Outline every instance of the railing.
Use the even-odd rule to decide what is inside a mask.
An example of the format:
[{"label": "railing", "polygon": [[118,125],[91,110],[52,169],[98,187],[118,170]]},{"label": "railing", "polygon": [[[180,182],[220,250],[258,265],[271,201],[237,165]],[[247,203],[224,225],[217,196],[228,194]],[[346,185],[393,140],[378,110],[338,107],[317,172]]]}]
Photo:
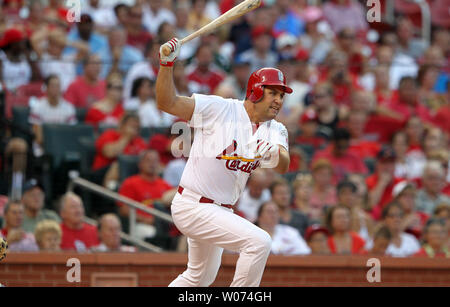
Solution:
[{"label": "railing", "polygon": [[[68,186],[68,190],[73,192],[75,185],[100,195],[122,203],[129,207],[129,216],[130,234],[120,233],[121,238],[130,242],[144,249],[156,252],[162,252],[163,250],[159,247],[139,239],[135,238],[136,220],[136,210],[140,210],[149,214],[151,214],[165,221],[172,223],[173,221],[170,215],[162,212],[156,209],[147,207],[127,197],[118,194],[94,183],[79,177],[72,177]],[[97,225],[97,221],[87,218],[86,217],[86,222],[93,225]]]}]

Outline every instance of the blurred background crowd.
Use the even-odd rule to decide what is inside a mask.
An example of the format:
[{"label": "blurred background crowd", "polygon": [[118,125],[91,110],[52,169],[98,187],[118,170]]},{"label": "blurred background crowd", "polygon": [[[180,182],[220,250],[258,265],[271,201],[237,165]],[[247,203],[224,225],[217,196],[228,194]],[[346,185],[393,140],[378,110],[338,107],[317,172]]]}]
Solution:
[{"label": "blurred background crowd", "polygon": [[[266,230],[273,238],[273,254],[371,254],[397,256],[450,257],[450,118],[449,91],[450,21],[448,0],[423,0],[432,15],[428,19],[419,5],[408,0],[380,1],[381,22],[368,22],[367,16],[373,1],[341,0],[265,0],[260,8],[213,32],[184,44],[174,68],[174,83],[179,94],[189,96],[195,93],[212,94],[244,100],[249,74],[260,67],[277,67],[283,71],[295,93],[287,95],[278,118],[288,129],[291,160],[289,172],[282,177],[267,169],[254,171],[234,211]],[[67,193],[70,176],[79,176],[141,203],[168,213],[186,162],[185,158],[175,158],[170,151],[176,136],[170,128],[178,119],[159,111],[155,105],[155,80],[159,67],[159,46],[173,37],[183,38],[236,5],[240,0],[83,0],[78,15],[62,0],[2,0],[0,8],[0,80],[1,84],[0,201],[1,235],[7,238],[11,251],[64,250],[133,252],[140,249],[122,243],[119,233],[128,231],[129,207],[80,189]],[[185,239],[174,226],[138,210],[135,236],[167,250],[186,251]],[[96,219],[98,226],[85,223],[84,217]]]}]

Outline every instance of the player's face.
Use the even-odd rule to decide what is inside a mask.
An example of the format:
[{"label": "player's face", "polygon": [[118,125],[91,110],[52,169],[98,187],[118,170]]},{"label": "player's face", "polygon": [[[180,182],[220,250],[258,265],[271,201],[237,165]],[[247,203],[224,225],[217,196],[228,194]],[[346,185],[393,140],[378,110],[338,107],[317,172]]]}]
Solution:
[{"label": "player's face", "polygon": [[276,86],[264,86],[264,94],[262,100],[256,104],[256,109],[261,115],[262,120],[265,121],[270,120],[275,118],[280,111],[283,105],[283,101],[285,93],[282,87]]}]

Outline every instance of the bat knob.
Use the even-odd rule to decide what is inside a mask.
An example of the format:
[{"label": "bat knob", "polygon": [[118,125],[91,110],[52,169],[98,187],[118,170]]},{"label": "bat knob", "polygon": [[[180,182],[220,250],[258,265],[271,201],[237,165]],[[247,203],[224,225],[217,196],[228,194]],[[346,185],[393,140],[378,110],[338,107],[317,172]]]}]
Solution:
[{"label": "bat knob", "polygon": [[169,56],[171,52],[171,49],[167,46],[163,46],[162,48],[162,52],[164,56]]}]

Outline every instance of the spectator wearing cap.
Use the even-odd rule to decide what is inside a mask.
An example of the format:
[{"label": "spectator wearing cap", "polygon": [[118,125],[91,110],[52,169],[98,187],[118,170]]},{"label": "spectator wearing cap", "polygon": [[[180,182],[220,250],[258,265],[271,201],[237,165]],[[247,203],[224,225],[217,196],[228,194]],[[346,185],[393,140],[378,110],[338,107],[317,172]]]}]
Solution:
[{"label": "spectator wearing cap", "polygon": [[248,180],[247,185],[244,191],[239,200],[238,206],[238,210],[243,214],[246,219],[253,223],[257,220],[257,212],[261,205],[271,199],[271,195],[269,190],[266,186],[267,179],[264,172],[260,170],[255,170],[251,175]]},{"label": "spectator wearing cap", "polygon": [[105,97],[98,101],[94,102],[88,110],[86,115],[85,122],[92,125],[97,129],[100,125],[117,126],[125,112],[122,104],[123,98],[123,84],[121,76],[118,74],[111,74],[106,81],[107,83],[106,88],[107,88]]},{"label": "spectator wearing cap", "polygon": [[403,228],[405,231],[414,235],[419,239],[421,236],[422,231],[425,224],[429,217],[429,215],[422,212],[417,211],[415,208],[415,200],[417,192],[416,186],[413,182],[405,181],[401,181],[395,185],[392,192],[393,194],[393,201],[400,205],[404,213],[403,224]]},{"label": "spectator wearing cap", "polygon": [[64,94],[64,99],[65,99],[77,108],[88,108],[95,102],[105,97],[106,93],[106,81],[100,78],[101,66],[101,61],[98,55],[92,54],[86,57],[83,61],[84,69],[83,75],[76,78],[69,86]]},{"label": "spectator wearing cap", "polygon": [[[276,38],[275,42],[275,46],[279,56],[279,60],[294,59],[296,55],[296,53],[298,49],[298,38],[294,35],[290,33],[284,32],[283,32]],[[290,79],[292,78],[287,78]]]},{"label": "spectator wearing cap", "polygon": [[161,111],[157,109],[155,101],[154,81],[146,77],[140,77],[134,81],[132,89],[131,98],[124,102],[124,108],[128,111],[134,111],[138,113],[140,119],[141,127],[170,127],[174,121],[175,117],[167,113]]},{"label": "spectator wearing cap", "polygon": [[[235,99],[244,100],[245,98],[248,79],[251,73],[250,68],[250,61],[244,59],[239,55],[234,58],[232,65],[232,73],[227,76],[219,85],[216,90],[216,95]],[[229,94],[227,95],[223,95],[220,93]]]},{"label": "spectator wearing cap", "polygon": [[[158,152],[154,150],[146,150],[140,154],[138,166],[139,173],[124,180],[119,190],[119,194],[141,203],[146,206],[153,208],[156,202],[160,201],[165,193],[173,189],[165,180],[164,180],[159,176],[160,162],[160,158]],[[154,224],[155,220],[153,215],[138,210],[137,213],[136,236],[142,239],[151,238],[155,236],[156,232],[156,228]],[[121,217],[128,217],[130,213],[129,207],[119,202],[118,204]]]},{"label": "spectator wearing cap", "polygon": [[383,209],[393,198],[392,193],[395,185],[404,179],[395,177],[395,166],[396,156],[392,147],[384,146],[377,155],[377,160],[375,168],[375,173],[367,178],[366,182],[369,192],[369,206],[372,216],[375,220],[379,220]]},{"label": "spectator wearing cap", "polygon": [[373,221],[369,214],[366,213],[363,208],[359,207],[356,200],[357,196],[357,187],[352,181],[348,180],[344,180],[339,182],[337,186],[337,196],[338,204],[347,208],[350,210],[351,218],[351,230],[358,234],[362,238],[366,241],[369,240],[373,231]]},{"label": "spectator wearing cap", "polygon": [[34,134],[33,152],[36,157],[42,156],[43,152],[44,137],[42,127],[45,124],[68,124],[73,125],[77,123],[75,107],[62,97],[61,88],[61,81],[57,75],[50,75],[44,80],[45,88],[45,97],[30,99],[30,113],[28,121],[32,126],[32,130]]},{"label": "spectator wearing cap", "polygon": [[302,11],[301,14],[302,19],[305,21],[305,33],[300,36],[300,40],[302,47],[307,49],[310,54],[309,62],[313,64],[318,64],[322,63],[325,59],[329,51],[332,49],[333,45],[327,34],[327,28],[328,24],[323,20],[323,14],[322,9],[318,6],[309,6]]},{"label": "spectator wearing cap", "polygon": [[121,245],[121,236],[120,238],[121,224],[119,218],[114,213],[108,213],[101,216],[99,220],[98,227],[98,231],[100,244],[91,248],[92,251],[97,252],[135,252],[136,248],[132,246]]},{"label": "spectator wearing cap", "polygon": [[22,225],[24,216],[24,208],[23,204],[17,201],[11,201],[7,203],[4,209],[4,227],[1,229],[0,234],[8,243],[10,251],[27,252],[38,251],[38,247],[35,241],[33,233],[27,232],[23,229]]},{"label": "spectator wearing cap", "polygon": [[352,29],[358,32],[365,32],[368,28],[368,24],[366,20],[366,15],[365,10],[361,3],[357,1],[353,0],[332,0],[327,2],[323,6],[323,13],[325,18],[330,25],[332,30],[336,33],[347,27]]},{"label": "spectator wearing cap", "polygon": [[329,160],[325,159],[317,159],[312,163],[311,168],[313,183],[311,194],[309,202],[309,219],[314,221],[321,222],[324,218],[326,208],[334,206],[337,203],[336,190],[335,186],[332,183],[333,172],[333,168]]},{"label": "spectator wearing cap", "polygon": [[312,146],[315,151],[321,148],[325,145],[326,140],[323,136],[319,134],[318,115],[316,111],[312,108],[309,108],[301,115],[299,123],[300,129],[300,135],[298,135],[295,141],[296,144],[308,145]]},{"label": "spectator wearing cap", "polygon": [[140,129],[140,124],[138,115],[134,113],[126,113],[121,119],[117,129],[109,129],[104,132],[97,138],[95,146],[96,148],[96,154],[93,163],[92,168],[96,175],[95,181],[100,184],[107,186],[109,181],[117,181],[119,176],[118,171],[118,164],[116,163],[118,156],[122,154],[131,155],[137,155],[148,147],[146,143],[139,135]]},{"label": "spectator wearing cap", "polygon": [[443,168],[441,164],[437,161],[429,161],[425,166],[422,177],[422,189],[419,190],[416,197],[416,209],[421,212],[432,215],[436,207],[440,204],[445,203],[450,205],[450,198],[441,192],[445,184],[445,173]]},{"label": "spectator wearing cap", "polygon": [[173,24],[176,22],[176,18],[173,12],[163,6],[163,0],[143,0],[143,23],[145,27],[149,30],[151,34],[155,35],[161,23],[166,22]]},{"label": "spectator wearing cap", "polygon": [[61,228],[58,222],[53,220],[43,220],[38,223],[34,232],[35,237],[40,251],[51,252],[57,252],[61,250],[60,245],[61,245],[62,233]]},{"label": "spectator wearing cap", "polygon": [[195,88],[193,87],[198,86],[198,92],[205,94],[212,94],[220,83],[225,79],[225,74],[221,69],[217,68],[214,62],[214,55],[212,45],[208,44],[203,44],[199,46],[196,52],[195,61],[186,68],[186,72],[189,83],[189,87]]},{"label": "spectator wearing cap", "polygon": [[376,231],[375,231],[373,239],[373,243],[371,243],[371,248],[368,250],[364,250],[360,253],[363,254],[377,255],[379,256],[386,255],[387,248],[388,248],[391,243],[392,237],[392,235],[388,227],[384,225],[380,224],[380,225]]},{"label": "spectator wearing cap", "polygon": [[[107,38],[102,35],[95,32],[94,29],[94,22],[91,16],[87,14],[81,14],[80,18],[80,22],[76,23],[76,26],[72,28],[67,37],[67,41],[69,42],[69,46],[64,50],[64,55],[74,54],[77,50],[70,46],[73,42],[82,42],[89,45],[89,52],[93,54],[100,54],[104,52],[108,47],[108,43]],[[82,74],[84,69],[83,65],[77,65],[77,74],[80,75]]]},{"label": "spectator wearing cap", "polygon": [[305,235],[305,239],[307,243],[311,250],[311,255],[326,255],[330,254],[330,252],[327,241],[328,241],[329,232],[327,228],[323,227],[319,224],[313,224],[307,228]]},{"label": "spectator wearing cap", "polygon": [[71,192],[67,192],[61,199],[60,210],[60,215],[62,219],[61,228],[62,232],[61,249],[66,250],[74,250],[78,252],[86,252],[93,246],[98,245],[98,236],[97,229],[93,226],[86,223],[83,220],[85,212],[81,198],[77,195]]},{"label": "spectator wearing cap", "polygon": [[351,230],[351,225],[350,210],[346,207],[339,205],[329,208],[326,217],[326,225],[330,233],[328,240],[328,244],[331,254],[358,254],[364,249],[365,241],[357,233]]},{"label": "spectator wearing cap", "polygon": [[129,8],[128,15],[128,19],[125,25],[126,30],[127,34],[126,43],[129,45],[134,47],[139,50],[143,53],[147,45],[153,38],[153,37],[148,31],[143,24],[143,9],[141,5],[136,4]]},{"label": "spectator wearing cap", "polygon": [[26,38],[22,31],[15,28],[10,28],[3,33],[3,37],[0,41],[0,81],[3,82],[6,89],[13,92],[19,87],[39,78],[39,69],[36,61],[33,61],[30,57],[30,53],[26,46]]},{"label": "spectator wearing cap", "polygon": [[34,233],[36,226],[40,221],[45,220],[52,220],[60,223],[60,218],[54,210],[44,209],[44,204],[45,196],[43,188],[39,182],[35,179],[29,179],[25,184],[23,190],[22,200],[21,201],[24,206],[24,213],[22,226],[25,231],[28,232]]},{"label": "spectator wearing cap", "polygon": [[425,243],[421,246],[423,247],[413,256],[419,256],[433,258],[440,258],[438,257],[450,258],[450,251],[446,245],[447,235],[445,220],[439,219],[431,218],[427,223],[424,229],[423,238]]},{"label": "spectator wearing cap", "polygon": [[[414,235],[404,232],[402,225],[404,214],[403,210],[398,203],[392,202],[385,207],[382,212],[382,217],[384,225],[386,225],[392,235],[392,239],[386,251],[386,254],[391,256],[398,257],[405,257],[410,256],[416,253],[420,248],[419,242]],[[366,247],[368,250],[372,248],[374,242],[368,242]]]},{"label": "spectator wearing cap", "polygon": [[304,111],[305,107],[307,94],[311,91],[312,88],[310,84],[311,67],[308,66],[309,53],[306,49],[300,48],[294,54],[286,63],[292,70],[291,76],[287,78],[289,87],[293,88],[293,93],[290,95],[284,98],[283,108],[284,112],[279,115],[287,115],[288,125],[290,124],[297,125],[298,119]]},{"label": "spectator wearing cap", "polygon": [[278,59],[277,54],[273,51],[271,49],[273,37],[270,29],[266,27],[261,25],[262,26],[256,26],[251,29],[251,36],[252,48],[245,51],[241,53],[242,58],[249,61],[251,65],[250,69],[252,72],[264,67],[276,67]]},{"label": "spectator wearing cap", "polygon": [[306,229],[309,224],[309,220],[307,216],[303,213],[292,208],[291,205],[291,188],[288,182],[284,179],[279,179],[270,185],[271,201],[278,206],[280,219],[279,222],[281,224],[288,225],[295,228],[302,235],[304,235]]},{"label": "spectator wearing cap", "polygon": [[278,17],[274,24],[273,31],[276,33],[283,33],[283,32],[291,34],[295,37],[299,37],[304,31],[305,25],[304,21],[301,19],[299,15],[295,14],[291,7],[292,0],[278,0],[276,3],[278,10]]},{"label": "spectator wearing cap", "polygon": [[298,231],[298,230],[288,225],[280,224],[279,221],[280,218],[279,213],[279,206],[271,201],[269,201],[262,204],[258,211],[258,216],[256,224],[258,226],[267,232],[272,237],[271,253],[285,255],[303,255],[310,254],[311,250]]},{"label": "spectator wearing cap", "polygon": [[313,161],[322,158],[329,160],[333,167],[333,180],[335,183],[340,181],[348,174],[352,173],[367,174],[368,170],[361,157],[358,156],[350,151],[350,139],[351,137],[349,131],[345,128],[337,128],[333,135],[332,143],[326,148],[316,153],[313,158]]},{"label": "spectator wearing cap", "polygon": [[[67,33],[59,29],[54,29],[50,31],[46,28],[43,28],[34,32],[30,39],[30,43],[37,56],[40,63],[39,67],[43,78],[46,78],[53,74],[57,75],[60,78],[62,91],[64,92],[72,81],[76,78],[76,64],[88,54],[89,50],[89,46],[84,42],[78,41],[68,42],[66,38]],[[63,55],[63,51],[67,46],[70,46],[76,49],[77,53],[67,54]]]},{"label": "spectator wearing cap", "polygon": [[117,72],[124,76],[133,65],[144,60],[142,51],[128,44],[126,40],[126,31],[120,27],[113,27],[107,32],[108,38],[108,48],[104,49],[100,54],[100,57],[103,64],[101,75],[101,78],[105,78],[112,73]]}]

